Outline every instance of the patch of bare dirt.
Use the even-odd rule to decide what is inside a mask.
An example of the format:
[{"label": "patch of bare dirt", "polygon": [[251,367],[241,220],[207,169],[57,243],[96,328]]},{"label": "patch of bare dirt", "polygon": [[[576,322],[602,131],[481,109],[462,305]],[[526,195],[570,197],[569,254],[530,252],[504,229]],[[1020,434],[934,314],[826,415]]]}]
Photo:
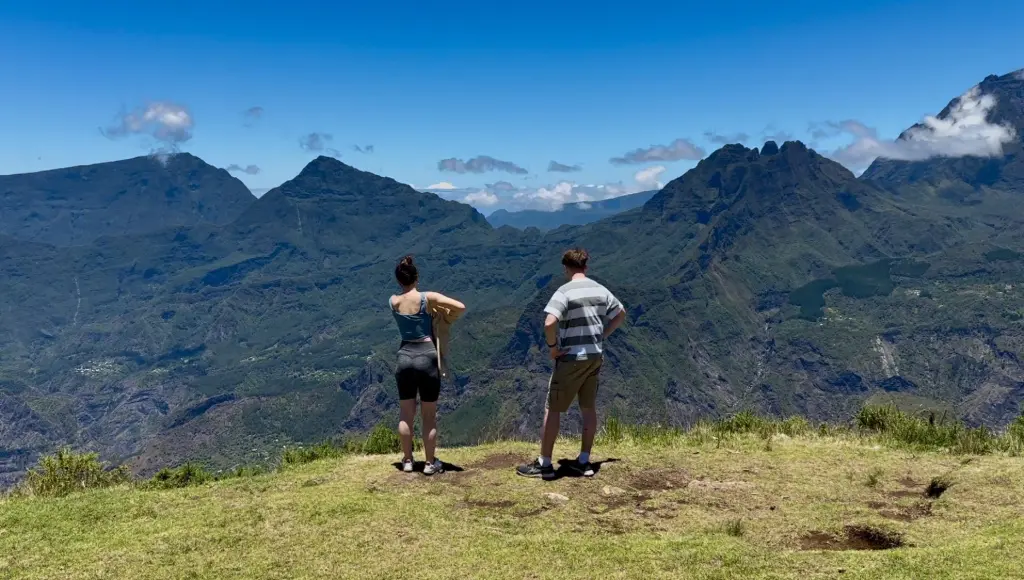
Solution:
[{"label": "patch of bare dirt", "polygon": [[996,476],[989,479],[989,483],[996,486],[1003,487],[1013,487],[1013,481],[1009,477],[1004,475],[999,475],[1001,476]]},{"label": "patch of bare dirt", "polygon": [[845,527],[842,535],[835,535],[819,531],[810,532],[800,538],[800,549],[805,550],[834,550],[838,551],[851,550],[887,550],[901,547],[905,545],[902,536],[898,533],[868,526],[854,525],[849,525]]},{"label": "patch of bare dirt", "polygon": [[893,498],[919,498],[924,496],[923,490],[912,491],[910,490],[902,490],[898,491],[889,492],[887,495]]},{"label": "patch of bare dirt", "polygon": [[645,510],[652,509],[644,506],[644,502],[651,498],[650,493],[641,492],[639,493],[626,493],[618,495],[606,496],[602,497],[593,505],[588,505],[587,509],[590,513],[599,514],[606,513],[610,511],[628,508],[632,508],[635,510]]},{"label": "patch of bare dirt", "polygon": [[927,502],[920,502],[912,506],[893,509],[883,509],[879,510],[879,514],[887,518],[904,522],[911,522],[920,518],[932,515],[932,505]]},{"label": "patch of bare dirt", "polygon": [[505,452],[491,455],[466,466],[470,468],[486,470],[513,469],[520,464],[529,462],[528,458],[520,454],[510,453]]},{"label": "patch of bare dirt", "polygon": [[456,508],[478,510],[495,513],[519,519],[523,519],[538,516],[552,509],[553,505],[543,505],[527,509],[522,505],[510,500],[463,500],[456,504]]},{"label": "patch of bare dirt", "polygon": [[394,483],[408,485],[416,482],[425,477],[421,474],[415,473],[411,473],[395,472],[387,478],[390,483]]},{"label": "patch of bare dirt", "polygon": [[470,471],[448,471],[433,476],[430,479],[457,487],[464,488],[470,487],[474,484],[469,481],[477,476],[480,472]]},{"label": "patch of bare dirt", "polygon": [[691,490],[706,491],[723,491],[749,489],[754,487],[753,483],[742,481],[721,481],[699,480],[693,480],[688,483],[687,488]]},{"label": "patch of bare dirt", "polygon": [[614,519],[605,519],[601,518],[596,520],[598,526],[604,531],[616,535],[621,535],[625,534],[629,531],[624,524],[618,520]]},{"label": "patch of bare dirt", "polygon": [[909,476],[906,476],[898,481],[903,487],[908,488],[918,488],[924,485],[916,481]]},{"label": "patch of bare dirt", "polygon": [[517,511],[512,514],[516,517],[520,518],[524,518],[535,517],[541,515],[550,509],[551,509],[551,505],[543,505],[538,507],[531,509],[523,511]]},{"label": "patch of bare dirt", "polygon": [[495,510],[502,510],[514,507],[516,503],[509,500],[499,500],[495,501],[485,500],[471,500],[467,499],[460,502],[456,505],[461,508],[475,508]]},{"label": "patch of bare dirt", "polygon": [[691,482],[691,477],[685,471],[667,470],[647,470],[638,472],[632,474],[626,479],[625,484],[629,487],[640,492],[657,491],[667,491],[684,488]]}]

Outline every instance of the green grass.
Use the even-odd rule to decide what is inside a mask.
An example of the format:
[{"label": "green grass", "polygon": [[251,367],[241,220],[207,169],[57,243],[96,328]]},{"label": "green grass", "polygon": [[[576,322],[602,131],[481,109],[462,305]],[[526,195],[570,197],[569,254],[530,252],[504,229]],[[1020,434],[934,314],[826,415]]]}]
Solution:
[{"label": "green grass", "polygon": [[97,453],[75,453],[69,448],[62,448],[53,455],[42,457],[37,467],[28,471],[25,478],[15,491],[18,495],[48,497],[59,497],[85,490],[106,488],[129,482],[131,473],[122,465],[111,469],[100,461]]},{"label": "green grass", "polygon": [[[878,444],[880,439],[850,431],[822,436],[813,428],[791,436],[775,435],[773,450],[766,453],[760,433],[694,430],[656,437],[653,431],[608,425],[594,454],[602,466],[594,479],[564,478],[549,482],[516,477],[513,466],[537,454],[534,443],[507,442],[443,450],[441,457],[465,470],[432,477],[397,472],[387,456],[352,453],[294,465],[273,473],[214,481],[193,487],[157,490],[125,485],[54,498],[31,497],[0,499],[0,577],[7,578],[555,578],[830,578],[844,570],[843,578],[1013,578],[1024,566],[1024,525],[1019,506],[1024,504],[1024,462],[999,452],[964,461],[946,452],[921,452]],[[905,547],[878,551],[806,549],[809,533],[841,538],[847,529],[865,529],[880,537],[901,539]],[[924,493],[936,477],[955,482],[932,500]],[[579,440],[563,439],[556,448],[556,457],[573,457]],[[877,472],[877,486],[849,485]]]},{"label": "green grass", "polygon": [[201,485],[214,480],[215,476],[200,465],[192,463],[187,463],[176,468],[164,468],[142,485],[155,489],[171,489]]},{"label": "green grass", "polygon": [[1019,455],[1024,451],[1024,418],[1019,418],[1002,434],[998,434],[984,427],[971,428],[958,421],[931,412],[924,416],[908,414],[899,410],[893,405],[874,407],[864,407],[856,417],[856,425],[866,432],[876,434],[889,444],[915,449],[940,450],[945,449],[957,454],[981,455],[998,451]]}]

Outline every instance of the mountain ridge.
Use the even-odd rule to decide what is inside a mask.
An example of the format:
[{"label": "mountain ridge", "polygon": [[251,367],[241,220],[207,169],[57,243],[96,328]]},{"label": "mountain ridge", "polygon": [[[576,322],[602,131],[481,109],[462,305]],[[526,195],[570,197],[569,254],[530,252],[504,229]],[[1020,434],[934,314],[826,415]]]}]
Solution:
[{"label": "mountain ridge", "polygon": [[0,176],[0,232],[14,237],[65,246],[87,244],[101,236],[146,233],[170,227],[198,225],[205,222],[221,225],[231,222],[255,199],[244,184],[225,170],[217,168],[190,154],[179,153],[162,160],[150,156],[29,173]]},{"label": "mountain ridge", "polygon": [[533,210],[524,210],[513,212],[505,210],[498,210],[487,216],[487,220],[495,227],[508,226],[523,229],[534,227],[542,231],[547,231],[563,226],[584,225],[624,211],[628,211],[641,206],[655,194],[657,190],[649,190],[593,202],[575,202],[563,204],[558,210],[551,211]]},{"label": "mountain ridge", "polygon": [[[16,240],[0,252],[0,291],[15,297],[1,313],[0,392],[12,426],[0,433],[0,452],[18,458],[4,465],[8,473],[61,441],[103,450],[113,458],[136,458],[140,471],[193,458],[211,463],[259,459],[264,451],[282,442],[310,442],[394,419],[398,404],[391,375],[396,337],[386,310],[396,259],[411,252],[421,267],[423,288],[452,294],[471,307],[452,339],[454,380],[444,386],[441,407],[448,442],[530,434],[540,425],[549,367],[541,333],[543,304],[561,281],[560,253],[578,244],[590,250],[592,275],[618,295],[627,308],[628,324],[610,339],[598,402],[607,413],[630,421],[683,425],[745,409],[826,419],[848,416],[865,401],[883,395],[932,404],[940,401],[973,424],[1000,425],[1024,397],[1024,296],[1009,281],[1024,277],[1024,235],[997,219],[996,206],[957,204],[929,195],[904,195],[871,179],[861,178],[795,140],[756,149],[734,144],[720,148],[655,194],[642,206],[595,222],[541,233],[493,227],[475,209],[323,157],[312,160],[297,176],[255,201],[230,223],[177,226],[154,232],[105,236],[72,248]],[[1016,194],[996,184],[983,189],[998,201]]]}]

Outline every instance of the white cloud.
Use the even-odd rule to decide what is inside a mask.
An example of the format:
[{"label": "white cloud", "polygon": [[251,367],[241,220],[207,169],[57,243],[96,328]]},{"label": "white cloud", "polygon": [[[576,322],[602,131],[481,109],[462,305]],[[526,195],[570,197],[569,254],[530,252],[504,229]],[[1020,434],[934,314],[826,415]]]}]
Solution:
[{"label": "white cloud", "polygon": [[463,199],[464,202],[475,207],[490,207],[496,205],[500,202],[498,196],[490,192],[483,190],[467,194]]},{"label": "white cloud", "polygon": [[264,107],[260,106],[254,106],[247,109],[242,113],[243,119],[243,124],[247,127],[252,127],[261,119],[265,111]]},{"label": "white cloud", "polygon": [[447,181],[443,181],[438,183],[428,186],[424,189],[431,190],[453,190],[458,189],[455,185]]},{"label": "white cloud", "polygon": [[634,179],[638,185],[646,189],[662,189],[663,183],[658,179],[666,170],[666,166],[657,165],[637,171],[634,175]]},{"label": "white cloud", "polygon": [[557,210],[566,203],[591,201],[595,199],[590,192],[574,183],[566,181],[562,181],[552,186],[546,186],[533,189],[524,189],[517,192],[513,195],[513,199],[525,206],[529,206],[533,209]]},{"label": "white cloud", "polygon": [[1010,126],[988,123],[987,116],[997,102],[994,96],[981,94],[979,87],[974,87],[960,97],[950,109],[946,117],[927,116],[918,124],[908,130],[897,140],[880,139],[876,130],[854,120],[825,123],[826,128],[818,132],[821,137],[842,134],[853,136],[852,142],[833,151],[831,157],[856,172],[862,171],[876,158],[916,161],[937,157],[959,157],[970,156],[987,157],[1003,155],[1003,145],[1015,139],[1014,130]]},{"label": "white cloud", "polygon": [[[504,181],[488,184],[482,187],[457,188],[446,181],[421,189],[432,192],[446,199],[459,201],[483,209],[506,209],[510,211],[531,210],[554,211],[569,203],[587,204],[629,194],[661,187],[660,177],[666,171],[665,167],[659,165],[646,168],[636,172],[633,183],[582,184],[571,181],[560,181],[555,183],[536,187],[520,186]],[[452,187],[438,187],[445,184]]]},{"label": "white cloud", "polygon": [[610,163],[617,165],[638,164],[655,161],[699,160],[703,158],[706,153],[704,149],[696,145],[688,139],[678,138],[667,145],[653,145],[647,148],[639,148],[628,152],[619,157],[610,158]]},{"label": "white cloud", "polygon": [[224,169],[230,172],[241,172],[253,175],[259,174],[261,172],[261,168],[255,165],[251,164],[243,167],[237,164],[231,164]]},{"label": "white cloud", "polygon": [[450,158],[439,161],[437,166],[439,171],[444,171],[462,174],[471,173],[481,173],[497,171],[520,175],[526,175],[529,171],[513,162],[501,160],[495,158],[487,155],[481,155],[465,160],[454,158]]},{"label": "white cloud", "polygon": [[333,135],[321,132],[313,132],[301,137],[299,141],[300,147],[304,150],[312,152],[332,151],[336,152],[336,150],[328,148],[328,144],[333,140]]},{"label": "white cloud", "polygon": [[162,144],[164,152],[176,152],[179,145],[191,139],[195,122],[189,110],[183,106],[164,101],[156,101],[130,111],[123,110],[112,125],[100,131],[108,138],[117,138],[132,135],[143,135],[151,137]]}]

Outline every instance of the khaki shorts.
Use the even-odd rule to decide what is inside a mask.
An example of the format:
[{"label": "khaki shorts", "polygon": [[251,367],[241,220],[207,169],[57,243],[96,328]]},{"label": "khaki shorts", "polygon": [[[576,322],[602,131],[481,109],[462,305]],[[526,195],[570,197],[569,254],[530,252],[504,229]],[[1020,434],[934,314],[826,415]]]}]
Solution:
[{"label": "khaki shorts", "polygon": [[601,358],[581,361],[557,361],[549,382],[549,389],[547,403],[547,408],[557,412],[563,412],[567,411],[578,394],[580,409],[595,409],[598,386],[598,377],[602,362]]}]

